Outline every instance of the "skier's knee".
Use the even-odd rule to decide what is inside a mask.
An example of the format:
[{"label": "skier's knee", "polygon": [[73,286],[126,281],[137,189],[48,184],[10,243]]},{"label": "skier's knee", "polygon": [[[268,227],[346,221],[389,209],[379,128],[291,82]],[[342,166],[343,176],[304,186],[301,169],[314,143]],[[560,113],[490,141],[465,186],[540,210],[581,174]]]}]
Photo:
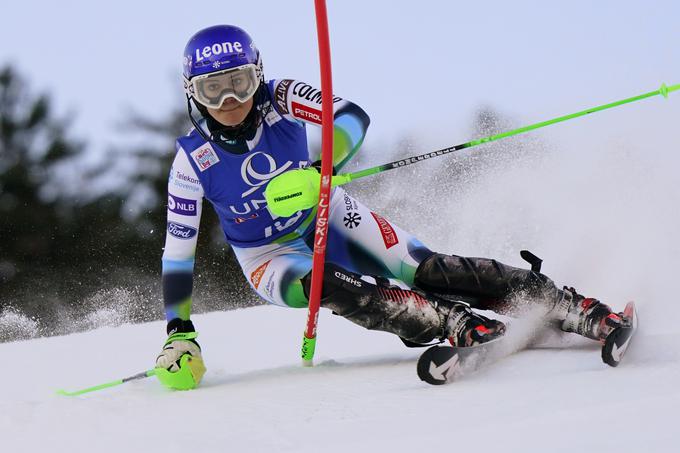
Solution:
[{"label": "skier's knee", "polygon": [[[375,278],[375,283],[364,277],[327,262],[324,273],[321,306],[331,310],[335,313],[367,329],[391,332],[410,341],[418,343],[426,343],[440,335],[443,321],[436,307],[423,295],[413,291],[392,287],[380,277]],[[309,295],[311,283],[311,274],[307,274],[302,280],[307,295]]]},{"label": "skier's knee", "polygon": [[[345,300],[350,304],[354,303],[355,297],[333,297],[339,294],[354,295],[359,296],[370,292],[369,283],[363,280],[361,275],[346,270],[332,263],[326,263],[324,269],[322,291],[322,305],[331,298]],[[301,278],[305,295],[308,300],[311,290],[311,279],[312,273],[311,271]]]}]

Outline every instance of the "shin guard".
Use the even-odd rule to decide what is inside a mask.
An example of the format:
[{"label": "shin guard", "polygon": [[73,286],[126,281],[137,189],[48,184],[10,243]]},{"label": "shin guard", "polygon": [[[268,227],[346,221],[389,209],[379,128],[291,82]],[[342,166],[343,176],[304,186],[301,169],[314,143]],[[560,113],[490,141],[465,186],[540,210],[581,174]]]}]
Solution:
[{"label": "shin guard", "polygon": [[[350,272],[330,263],[326,263],[325,268],[321,306],[330,309],[335,313],[367,329],[389,332],[413,343],[427,343],[443,335],[445,322],[450,308],[438,306],[440,302],[416,291],[406,290],[391,286],[382,278],[374,279]],[[306,295],[308,296],[311,283],[311,273],[305,276],[302,280]]]}]

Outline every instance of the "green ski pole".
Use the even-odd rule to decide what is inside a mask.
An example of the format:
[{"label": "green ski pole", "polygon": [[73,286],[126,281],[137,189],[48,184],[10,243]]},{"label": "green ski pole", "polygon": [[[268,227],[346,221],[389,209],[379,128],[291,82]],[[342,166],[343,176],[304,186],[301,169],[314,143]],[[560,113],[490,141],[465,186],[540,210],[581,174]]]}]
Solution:
[{"label": "green ski pole", "polygon": [[57,390],[57,394],[65,396],[75,396],[108,388],[123,384],[131,381],[136,380],[142,379],[153,376],[157,373],[154,368],[131,376],[110,382],[87,388],[70,392],[63,390]]},{"label": "green ski pole", "polygon": [[[486,143],[517,135],[596,112],[612,108],[658,95],[668,98],[669,93],[680,90],[680,84],[669,86],[663,85],[657,90],[556,118],[487,137],[474,140],[461,144],[416,156],[403,159],[355,172],[333,176],[332,181],[332,187],[344,184],[357,179],[402,167]],[[270,211],[276,215],[284,217],[288,217],[300,210],[310,208],[318,202],[319,182],[319,176],[316,170],[308,168],[286,172],[270,181],[265,191],[265,196]]]}]

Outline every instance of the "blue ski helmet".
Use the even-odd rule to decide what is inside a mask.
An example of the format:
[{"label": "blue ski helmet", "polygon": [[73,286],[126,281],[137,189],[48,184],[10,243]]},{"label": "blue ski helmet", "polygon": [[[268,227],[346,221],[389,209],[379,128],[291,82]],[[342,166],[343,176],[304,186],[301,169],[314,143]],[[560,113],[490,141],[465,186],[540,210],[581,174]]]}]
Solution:
[{"label": "blue ski helmet", "polygon": [[217,25],[200,30],[190,38],[184,50],[183,71],[185,92],[189,98],[204,106],[217,108],[228,97],[233,97],[243,103],[255,94],[260,84],[264,82],[264,78],[260,54],[251,37],[241,28],[231,25]]}]

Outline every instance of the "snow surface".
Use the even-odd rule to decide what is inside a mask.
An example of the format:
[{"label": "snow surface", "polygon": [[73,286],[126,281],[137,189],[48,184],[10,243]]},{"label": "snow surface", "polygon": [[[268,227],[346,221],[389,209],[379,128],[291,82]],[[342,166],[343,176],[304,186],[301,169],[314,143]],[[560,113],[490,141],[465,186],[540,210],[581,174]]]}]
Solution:
[{"label": "snow surface", "polygon": [[321,315],[316,367],[301,368],[298,354],[305,311],[264,306],[195,316],[209,371],[199,389],[188,392],[169,392],[152,378],[78,397],[55,396],[56,388],[76,389],[127,376],[148,368],[159,348],[164,325],[160,322],[103,329],[60,337],[0,344],[0,354],[5,365],[0,392],[0,428],[3,452],[75,451],[79,452],[163,451],[170,452],[265,451],[269,452],[460,451],[483,448],[498,451],[673,451],[679,403],[679,335],[638,335],[622,365],[615,369],[602,364],[596,343],[552,339],[552,346],[520,352],[450,386],[434,387],[418,381],[414,367],[419,351],[405,350],[397,338],[385,333],[366,331],[324,311]]}]

